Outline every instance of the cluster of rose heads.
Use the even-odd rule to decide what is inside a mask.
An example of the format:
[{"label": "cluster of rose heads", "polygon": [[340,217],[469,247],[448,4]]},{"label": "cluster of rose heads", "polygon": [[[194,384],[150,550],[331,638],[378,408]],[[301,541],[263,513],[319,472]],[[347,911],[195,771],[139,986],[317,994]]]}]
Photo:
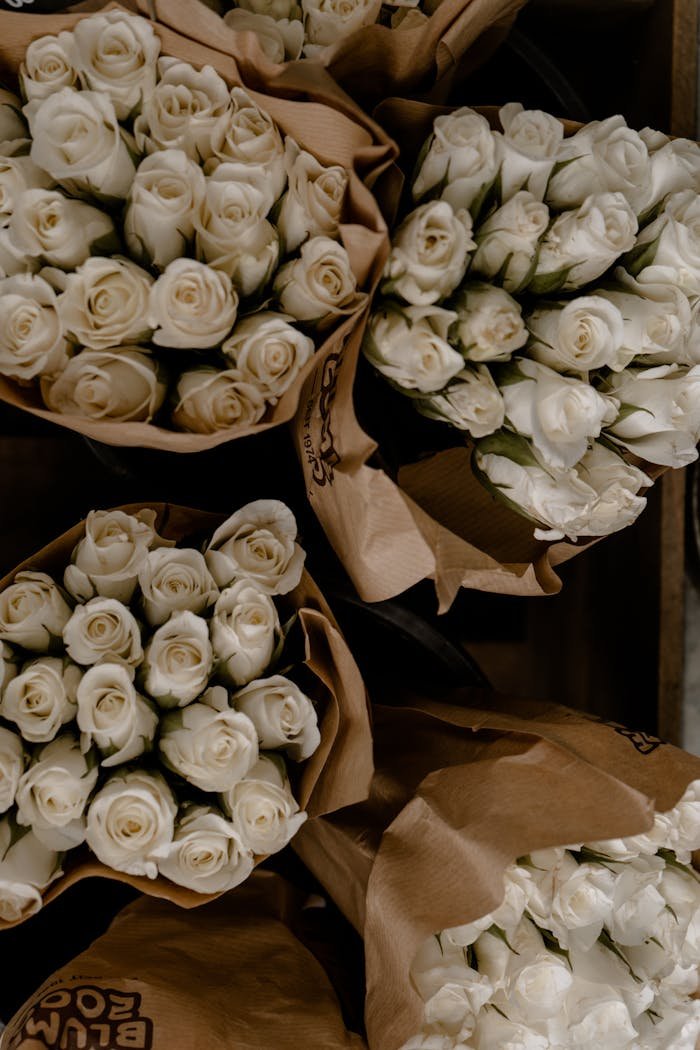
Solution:
[{"label": "cluster of rose heads", "polygon": [[424,1031],[404,1044],[403,1050],[695,1050],[700,1032],[700,1000],[695,998],[700,982],[700,883],[691,865],[691,853],[700,847],[700,781],[695,781],[672,811],[657,815],[651,832],[633,837],[536,851],[512,864],[504,873],[505,894],[498,910],[467,925],[444,930],[424,944],[412,966],[412,979],[425,1003]]},{"label": "cluster of rose heads", "polygon": [[154,531],[155,512],[92,511],[60,584],[43,572],[21,571],[0,595],[0,824],[0,918],[13,922],[39,909],[46,886],[62,874],[63,854],[85,842],[101,863],[132,876],[162,877],[204,894],[229,890],[248,877],[257,857],[283,849],[305,819],[290,788],[284,757],[301,763],[318,748],[320,737],[314,704],[291,678],[275,673],[285,642],[275,597],[294,590],[303,572],[304,552],[296,542],[296,521],[284,503],[262,500],[242,507],[215,532],[204,552],[171,544]]},{"label": "cluster of rose heads", "polygon": [[696,459],[700,423],[700,146],[647,129],[638,134],[619,116],[586,125],[568,139],[555,117],[511,103],[500,109],[501,131],[492,131],[485,117],[467,108],[437,118],[420,160],[411,193],[417,205],[396,230],[379,301],[369,324],[364,349],[368,360],[427,417],[449,424],[474,443],[474,472],[493,493],[535,523],[537,539],[607,535],[633,522],[647,503],[640,491],[651,484],[650,477],[622,457],[626,451],[653,464],[680,468]]},{"label": "cluster of rose heads", "polygon": [[35,382],[49,410],[93,420],[159,421],[178,429],[206,435],[256,424],[294,383],[315,350],[318,334],[363,302],[346,250],[337,239],[349,173],[340,166],[325,167],[282,132],[240,87],[230,88],[210,65],[200,69],[160,53],[160,40],[147,19],[116,10],[83,18],[72,31],[41,37],[29,46],[19,73],[25,105],[4,91],[0,98],[0,374],[22,383]]}]

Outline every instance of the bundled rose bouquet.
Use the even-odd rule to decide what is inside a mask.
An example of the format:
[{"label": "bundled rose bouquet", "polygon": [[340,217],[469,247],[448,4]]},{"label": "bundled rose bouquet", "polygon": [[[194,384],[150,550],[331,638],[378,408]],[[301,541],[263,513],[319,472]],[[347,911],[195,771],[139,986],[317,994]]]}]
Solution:
[{"label": "bundled rose bouquet", "polygon": [[35,386],[47,408],[73,420],[149,423],[198,435],[237,434],[266,421],[285,393],[300,386],[302,372],[330,329],[357,311],[365,300],[341,237],[350,173],[343,165],[324,165],[282,130],[242,87],[230,87],[216,70],[161,54],[161,41],[148,19],[113,9],[77,20],[72,30],[31,40],[18,74],[25,105],[5,91],[0,104],[0,374],[18,384]]},{"label": "bundled rose bouquet", "polygon": [[321,741],[316,706],[304,690],[314,683],[295,642],[293,593],[301,580],[305,554],[297,542],[295,517],[283,503],[261,499],[240,509],[212,534],[203,550],[177,545],[157,534],[155,510],[92,512],[60,580],[40,571],[19,570],[0,595],[0,846],[0,919],[15,922],[40,907],[44,889],[62,874],[65,853],[85,843],[101,863],[128,876],[159,877],[198,893],[220,893],[246,880],[259,857],[281,850],[305,819],[289,780],[298,785],[307,761],[317,750]]},{"label": "bundled rose bouquet", "polygon": [[566,138],[561,121],[513,103],[500,109],[501,130],[492,130],[485,116],[466,108],[436,118],[410,188],[413,207],[395,231],[380,300],[376,303],[363,346],[368,359],[424,416],[448,425],[473,445],[473,470],[490,491],[536,524],[535,538],[551,540],[605,535],[631,524],[646,504],[642,491],[652,483],[643,461],[662,467],[680,467],[694,461],[700,430],[700,146],[685,139],[672,140],[647,128],[637,134],[619,116],[588,124]]}]

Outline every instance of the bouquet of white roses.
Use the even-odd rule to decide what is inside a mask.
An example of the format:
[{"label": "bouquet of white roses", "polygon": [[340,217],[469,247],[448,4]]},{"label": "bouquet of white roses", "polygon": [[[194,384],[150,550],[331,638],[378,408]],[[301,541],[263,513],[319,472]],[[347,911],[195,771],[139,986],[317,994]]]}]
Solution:
[{"label": "bouquet of white roses", "polygon": [[565,138],[563,123],[540,111],[526,111],[515,102],[499,110],[501,130],[492,130],[485,116],[467,108],[437,117],[410,186],[414,207],[396,229],[379,301],[369,323],[364,349],[369,361],[428,418],[448,424],[474,446],[473,469],[489,490],[536,524],[535,537],[548,540],[606,535],[631,523],[643,509],[650,478],[626,453],[660,467],[680,467],[695,460],[700,429],[700,336],[696,318],[700,283],[700,146],[687,140],[672,140],[648,128],[637,134],[620,116],[587,125]]},{"label": "bouquet of white roses", "polygon": [[[71,17],[72,29],[31,39],[17,72],[24,103],[7,92],[2,95],[0,113],[0,366],[6,396],[35,409],[42,401],[53,418],[105,440],[187,450],[205,447],[291,417],[312,357],[366,302],[357,279],[367,280],[378,241],[359,237],[350,255],[343,242],[346,221],[382,228],[377,210],[352,170],[351,121],[338,115],[344,164],[325,164],[306,148],[305,137],[319,153],[317,136],[307,135],[305,105],[251,96],[236,80],[236,66],[217,52],[198,51],[223,67],[234,87],[210,64],[196,65],[177,56],[188,48],[162,44],[160,25],[126,11],[112,9],[85,17]],[[264,103],[282,114],[278,123]],[[172,430],[195,436],[177,439]]]},{"label": "bouquet of white roses", "polygon": [[[299,803],[323,810],[362,796],[372,750],[361,680],[319,596],[306,574],[293,513],[277,500],[259,500],[240,509],[211,533],[213,516],[184,511],[174,514],[150,508],[91,512],[85,522],[7,578],[0,596],[0,920],[18,922],[41,907],[43,892],[66,871],[66,877],[51,892],[96,870],[83,852],[69,853],[85,843],[105,874],[135,880],[145,891],[192,904],[174,888],[214,895],[245,881],[259,859],[283,848],[307,817]],[[324,769],[337,735],[353,770]],[[209,534],[202,548],[174,544],[203,529]],[[323,757],[310,761],[324,739]]]}]

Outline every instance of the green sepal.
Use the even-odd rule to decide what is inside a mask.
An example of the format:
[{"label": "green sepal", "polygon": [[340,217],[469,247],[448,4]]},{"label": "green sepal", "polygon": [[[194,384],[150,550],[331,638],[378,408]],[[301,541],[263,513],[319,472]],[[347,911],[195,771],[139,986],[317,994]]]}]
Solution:
[{"label": "green sepal", "polygon": [[571,265],[550,273],[538,275],[535,273],[527,288],[527,292],[537,295],[548,295],[554,293],[563,289],[567,282],[572,271],[578,263],[573,263]]},{"label": "green sepal", "polygon": [[629,274],[635,277],[644,269],[652,264],[655,258],[662,231],[650,242],[636,245],[621,257],[620,264]]}]

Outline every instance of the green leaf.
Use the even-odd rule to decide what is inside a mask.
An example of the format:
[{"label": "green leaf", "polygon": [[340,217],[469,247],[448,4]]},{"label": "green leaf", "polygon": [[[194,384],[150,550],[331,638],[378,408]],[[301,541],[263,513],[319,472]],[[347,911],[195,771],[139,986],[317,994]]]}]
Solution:
[{"label": "green leaf", "polygon": [[7,818],[8,823],[10,827],[10,839],[6,849],[0,858],[0,861],[4,861],[8,854],[15,844],[23,838],[31,829],[29,825],[20,825],[17,821],[15,812],[11,812]]},{"label": "green leaf", "polygon": [[583,846],[580,851],[569,851],[574,859],[578,863],[596,863],[610,870],[609,865],[613,863],[613,859],[601,853],[591,850],[587,847]]},{"label": "green leaf", "polygon": [[503,429],[476,441],[475,447],[481,455],[492,454],[502,456],[511,460],[522,467],[532,466],[542,469],[527,439],[516,432]]},{"label": "green leaf", "polygon": [[652,265],[655,258],[662,231],[650,242],[636,245],[628,252],[621,257],[620,264],[627,272],[636,277],[642,270],[648,266]]},{"label": "green leaf", "polygon": [[94,256],[104,256],[109,257],[119,253],[122,249],[122,245],[119,237],[115,230],[93,241],[90,246],[90,253]]},{"label": "green leaf", "polygon": [[494,376],[497,386],[502,387],[511,385],[526,381],[535,382],[533,378],[522,371],[520,367],[519,362],[516,360],[501,365],[497,364],[493,367]]},{"label": "green leaf", "polygon": [[552,179],[569,165],[580,159],[582,155],[566,159],[567,160],[556,162],[549,177],[548,184]]},{"label": "green leaf", "polygon": [[570,275],[576,264],[575,263],[556,271],[546,274],[535,275],[530,282],[527,291],[536,295],[548,295],[556,292],[562,289],[567,282]]},{"label": "green leaf", "polygon": [[615,420],[614,426],[622,422],[631,415],[637,412],[644,412],[653,416],[653,412],[642,406],[638,406],[627,403],[621,403],[619,413]]}]

